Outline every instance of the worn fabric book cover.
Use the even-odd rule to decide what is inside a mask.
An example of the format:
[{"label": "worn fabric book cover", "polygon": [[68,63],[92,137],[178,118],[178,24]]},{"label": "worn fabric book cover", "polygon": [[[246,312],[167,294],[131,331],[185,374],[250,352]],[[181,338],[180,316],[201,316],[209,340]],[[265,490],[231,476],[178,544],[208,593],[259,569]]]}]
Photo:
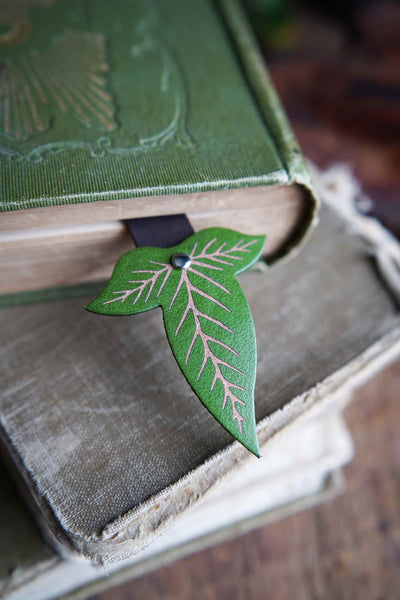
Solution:
[{"label": "worn fabric book cover", "polygon": [[[228,436],[194,397],[169,352],[158,310],[136,316],[134,322],[124,317],[99,320],[82,309],[86,298],[4,308],[0,312],[0,326],[5,343],[1,363],[0,417],[3,448],[22,479],[23,486],[45,528],[60,549],[99,563],[111,563],[141,550],[243,460],[255,460]],[[278,433],[310,411],[336,401],[336,394],[349,390],[396,354],[400,345],[400,318],[395,302],[375,270],[363,242],[349,232],[342,220],[325,208],[321,223],[302,253],[282,267],[266,273],[248,272],[239,277],[251,306],[258,333],[258,375],[255,397],[259,441],[262,455]]]},{"label": "worn fabric book cover", "polygon": [[[265,253],[271,260],[287,254],[305,239],[315,220],[317,202],[304,161],[270,81],[242,9],[236,0],[133,0],[125,1],[63,0],[16,3],[6,0],[2,9],[0,92],[0,248],[3,258],[0,274],[0,294],[107,278],[112,265],[129,247],[129,240],[120,219],[176,213],[188,213],[195,230],[212,226],[229,227],[251,234],[267,234]],[[29,268],[19,268],[29,260]]]},{"label": "worn fabric book cover", "polygon": [[224,484],[180,519],[166,532],[141,552],[125,560],[103,568],[81,561],[71,561],[57,553],[45,541],[7,472],[0,464],[0,587],[3,600],[46,600],[59,599],[72,600],[90,597],[125,580],[138,577],[149,571],[173,562],[187,555],[282,518],[330,499],[343,490],[344,480],[341,469],[352,457],[353,450],[351,437],[340,414],[344,402],[337,402],[335,406],[316,418],[306,419],[291,431],[281,437],[268,449],[267,460],[250,462],[224,479]]}]

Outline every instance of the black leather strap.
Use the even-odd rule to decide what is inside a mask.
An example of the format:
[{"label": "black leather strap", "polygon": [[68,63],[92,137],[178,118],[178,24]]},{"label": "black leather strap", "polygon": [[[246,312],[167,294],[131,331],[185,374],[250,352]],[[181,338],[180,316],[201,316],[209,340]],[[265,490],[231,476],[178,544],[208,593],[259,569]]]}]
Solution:
[{"label": "black leather strap", "polygon": [[174,215],[168,215],[153,217],[146,217],[134,219],[127,219],[126,224],[137,246],[140,247],[147,246],[164,248],[174,246],[183,241],[194,233],[193,229],[190,222],[185,214],[176,214]]}]

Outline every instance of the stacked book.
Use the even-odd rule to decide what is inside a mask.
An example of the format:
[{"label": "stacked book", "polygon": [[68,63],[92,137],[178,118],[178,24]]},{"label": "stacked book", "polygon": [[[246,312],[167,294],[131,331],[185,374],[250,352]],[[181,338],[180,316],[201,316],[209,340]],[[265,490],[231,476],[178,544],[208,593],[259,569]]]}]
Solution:
[{"label": "stacked book", "polygon": [[[30,28],[9,45],[1,80],[4,114],[0,122],[2,177],[0,232],[0,326],[1,336],[0,436],[4,461],[25,499],[21,502],[6,472],[2,472],[0,568],[1,587],[4,598],[57,599],[86,585],[83,595],[170,561],[180,556],[332,496],[344,485],[339,469],[352,458],[352,442],[341,413],[353,389],[396,356],[400,349],[400,317],[391,292],[371,261],[366,244],[331,207],[323,206],[315,229],[318,202],[308,171],[271,85],[240,6],[228,0],[159,3],[97,3],[60,0],[56,5],[36,4],[25,8]],[[257,333],[258,371],[255,395],[257,429],[262,458],[254,458],[207,413],[183,378],[167,344],[160,311],[155,310],[130,318],[100,318],[83,310],[110,275],[115,261],[133,245],[121,220],[186,212],[195,230],[215,225],[268,236],[262,262],[239,278],[251,308]]]}]

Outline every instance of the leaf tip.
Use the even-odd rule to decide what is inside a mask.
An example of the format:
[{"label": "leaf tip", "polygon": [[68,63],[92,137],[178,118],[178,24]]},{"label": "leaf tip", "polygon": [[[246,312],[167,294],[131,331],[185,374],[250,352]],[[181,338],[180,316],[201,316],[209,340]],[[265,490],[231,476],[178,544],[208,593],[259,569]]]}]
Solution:
[{"label": "leaf tip", "polygon": [[262,236],[257,236],[257,240],[259,241],[260,245],[260,256],[267,240],[267,236],[265,235],[260,235]]},{"label": "leaf tip", "polygon": [[256,458],[261,459],[262,457],[259,450],[258,443],[256,447],[247,447],[247,448]]},{"label": "leaf tip", "polygon": [[86,306],[84,307],[86,311],[98,314],[99,312],[98,308],[97,307],[97,299],[95,299]]},{"label": "leaf tip", "polygon": [[261,456],[258,441],[256,434],[255,433],[253,438],[253,435],[251,441],[244,441],[237,438],[239,442],[257,458],[261,458]]}]

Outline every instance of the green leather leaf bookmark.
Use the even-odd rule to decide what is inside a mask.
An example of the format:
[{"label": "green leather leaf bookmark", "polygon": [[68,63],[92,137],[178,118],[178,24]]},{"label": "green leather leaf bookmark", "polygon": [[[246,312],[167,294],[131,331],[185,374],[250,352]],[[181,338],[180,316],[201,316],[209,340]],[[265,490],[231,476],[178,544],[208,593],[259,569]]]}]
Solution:
[{"label": "green leather leaf bookmark", "polygon": [[248,303],[235,276],[250,267],[260,256],[265,242],[265,236],[248,236],[225,228],[209,228],[196,233],[177,246],[170,248],[141,247],[126,253],[116,264],[112,277],[100,295],[88,306],[86,310],[106,315],[128,315],[140,313],[161,306],[169,342],[178,365],[195,393],[217,420],[238,440],[255,455],[259,456],[254,410],[254,391],[256,371],[256,345],[254,324]]}]

